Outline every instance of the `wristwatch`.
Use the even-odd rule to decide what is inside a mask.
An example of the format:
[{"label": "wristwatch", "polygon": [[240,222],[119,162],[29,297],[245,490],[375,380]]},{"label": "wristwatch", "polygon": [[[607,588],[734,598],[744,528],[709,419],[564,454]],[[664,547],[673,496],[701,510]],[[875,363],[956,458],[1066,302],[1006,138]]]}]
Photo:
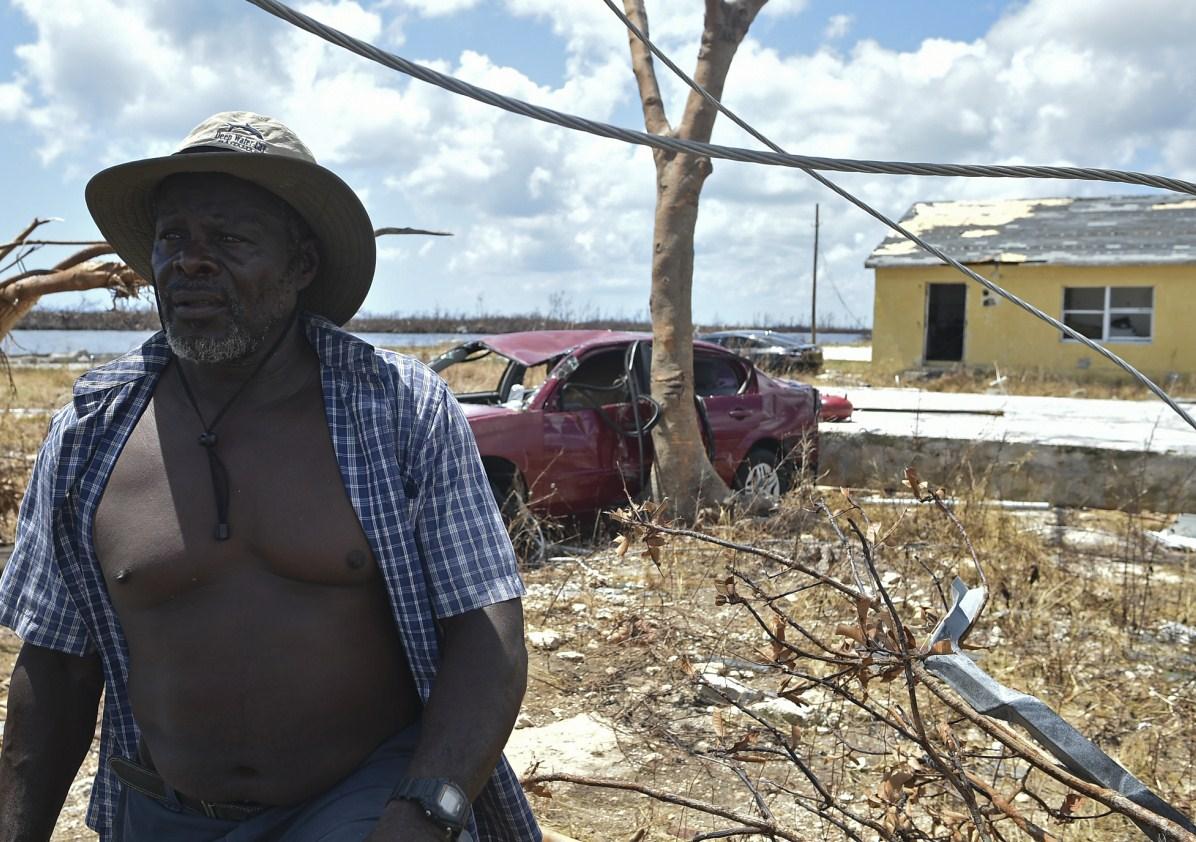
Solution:
[{"label": "wristwatch", "polygon": [[442,778],[403,778],[392,792],[390,800],[409,800],[417,802],[422,808],[429,819],[445,830],[447,840],[458,840],[468,820],[471,807],[470,802],[465,792],[452,781]]}]

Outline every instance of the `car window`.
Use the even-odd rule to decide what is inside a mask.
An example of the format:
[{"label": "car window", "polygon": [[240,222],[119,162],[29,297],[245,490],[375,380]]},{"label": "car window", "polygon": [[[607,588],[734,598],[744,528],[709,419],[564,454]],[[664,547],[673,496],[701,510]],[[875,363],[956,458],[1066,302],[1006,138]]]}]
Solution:
[{"label": "car window", "polygon": [[549,368],[549,363],[544,363],[525,368],[521,367],[517,377],[513,378],[506,406],[516,409],[525,408],[540,390],[548,376]]},{"label": "car window", "polygon": [[694,361],[694,380],[695,392],[698,396],[705,397],[732,395],[738,394],[746,376],[746,370],[734,360],[718,355],[696,353]]},{"label": "car window", "polygon": [[561,392],[561,408],[565,410],[586,409],[601,405],[627,401],[625,362],[625,351],[620,348],[592,354],[581,360],[575,371],[569,376]]}]

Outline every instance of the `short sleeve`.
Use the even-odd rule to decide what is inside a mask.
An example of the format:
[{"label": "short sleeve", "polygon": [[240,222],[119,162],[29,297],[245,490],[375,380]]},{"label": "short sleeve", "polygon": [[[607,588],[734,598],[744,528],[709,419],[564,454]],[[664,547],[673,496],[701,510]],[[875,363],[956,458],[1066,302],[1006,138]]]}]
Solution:
[{"label": "short sleeve", "polygon": [[86,629],[62,576],[53,538],[53,494],[65,420],[72,410],[68,409],[56,415],[36,458],[32,474],[19,510],[15,546],[0,578],[0,624],[13,629],[25,642],[81,657],[94,649]]},{"label": "short sleeve", "polygon": [[416,538],[424,558],[433,605],[439,618],[452,616],[524,595],[524,587],[518,574],[514,552],[490,489],[471,429],[455,398],[444,388],[439,391],[421,450],[415,523]]}]

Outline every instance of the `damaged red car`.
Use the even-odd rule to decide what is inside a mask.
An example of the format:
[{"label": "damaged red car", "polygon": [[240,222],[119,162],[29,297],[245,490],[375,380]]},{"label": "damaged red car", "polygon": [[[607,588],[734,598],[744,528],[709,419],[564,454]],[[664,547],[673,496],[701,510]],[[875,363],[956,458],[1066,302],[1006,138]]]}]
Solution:
[{"label": "damaged red car", "polygon": [[[463,407],[473,431],[495,496],[500,502],[514,497],[537,513],[554,515],[586,512],[622,504],[646,490],[653,457],[651,432],[660,410],[650,397],[651,335],[593,330],[523,332],[482,337],[451,349],[429,364],[449,382]],[[788,488],[798,471],[814,471],[817,465],[819,396],[814,387],[780,382],[757,370],[750,362],[711,343],[694,342],[696,407],[708,455],[721,478],[732,486],[776,498]]]}]

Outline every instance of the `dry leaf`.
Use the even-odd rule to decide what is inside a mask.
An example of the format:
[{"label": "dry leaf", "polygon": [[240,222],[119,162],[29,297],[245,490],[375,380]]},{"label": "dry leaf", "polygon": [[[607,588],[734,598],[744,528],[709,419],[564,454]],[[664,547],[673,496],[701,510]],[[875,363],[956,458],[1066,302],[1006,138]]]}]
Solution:
[{"label": "dry leaf", "polygon": [[855,605],[860,626],[865,629],[868,624],[868,618],[870,610],[874,607],[874,603],[870,598],[861,596],[856,598]]},{"label": "dry leaf", "polygon": [[759,739],[759,735],[754,732],[747,732],[730,748],[730,752],[734,753],[752,749]]},{"label": "dry leaf", "polygon": [[903,799],[905,786],[915,777],[913,772],[906,768],[899,767],[890,771],[882,780],[875,795],[883,801],[890,804],[895,804]]},{"label": "dry leaf", "polygon": [[716,708],[712,714],[712,724],[715,734],[721,739],[725,739],[727,735],[727,730],[724,710],[721,708]]},{"label": "dry leaf", "polygon": [[1075,814],[1075,810],[1083,800],[1083,796],[1077,793],[1071,792],[1065,796],[1059,811],[1066,816],[1071,816]]},{"label": "dry leaf", "polygon": [[905,469],[905,479],[903,483],[910,489],[914,496],[920,500],[923,498],[922,487],[922,483],[916,471],[912,466]]},{"label": "dry leaf", "polygon": [[839,635],[853,639],[862,646],[866,644],[866,638],[864,633],[860,628],[843,624],[836,625],[835,633]]}]

